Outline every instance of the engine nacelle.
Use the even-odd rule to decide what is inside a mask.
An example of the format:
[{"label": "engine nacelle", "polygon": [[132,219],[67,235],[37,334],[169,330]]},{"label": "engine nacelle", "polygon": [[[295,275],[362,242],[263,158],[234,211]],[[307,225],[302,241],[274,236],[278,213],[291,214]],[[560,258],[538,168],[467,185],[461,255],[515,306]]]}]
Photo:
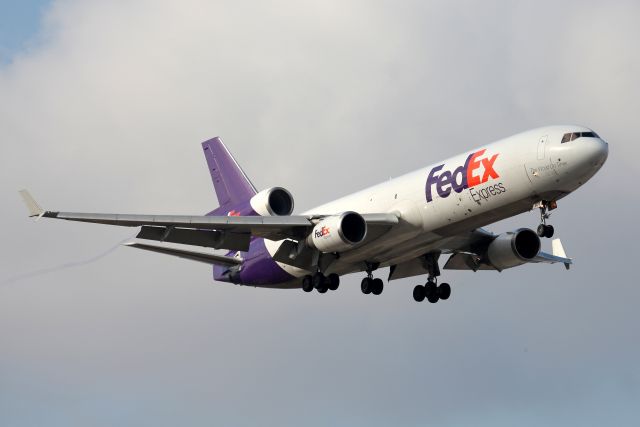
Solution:
[{"label": "engine nacelle", "polygon": [[362,216],[355,212],[348,211],[341,214],[327,217],[321,220],[313,229],[307,240],[307,244],[311,247],[315,248],[322,252],[339,252],[347,250],[351,248],[365,239],[367,231],[367,226],[366,222]]},{"label": "engine nacelle", "polygon": [[540,237],[531,229],[522,228],[515,231],[501,234],[488,246],[487,253],[488,261],[499,271],[527,263],[537,256],[541,248]]},{"label": "engine nacelle", "polygon": [[250,204],[254,211],[263,216],[285,216],[292,214],[294,206],[294,201],[292,196],[286,189],[279,187],[274,187],[261,191],[250,199]]}]

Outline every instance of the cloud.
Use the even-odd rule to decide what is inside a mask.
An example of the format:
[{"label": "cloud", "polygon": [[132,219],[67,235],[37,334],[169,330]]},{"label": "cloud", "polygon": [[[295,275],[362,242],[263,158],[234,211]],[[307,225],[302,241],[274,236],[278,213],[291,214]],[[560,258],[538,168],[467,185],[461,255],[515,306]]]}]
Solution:
[{"label": "cloud", "polygon": [[[47,208],[84,211],[202,213],[216,204],[198,142],[220,134],[258,187],[281,185],[292,191],[301,210],[524,129],[570,121],[592,127],[611,142],[610,160],[592,182],[562,202],[552,219],[570,255],[578,261],[571,273],[552,266],[529,266],[499,274],[446,273],[454,291],[451,301],[433,306],[411,302],[413,279],[390,284],[379,299],[363,297],[357,288],[358,275],[349,276],[338,292],[323,296],[293,291],[272,291],[212,283],[208,267],[123,248],[96,263],[0,287],[0,373],[0,418],[13,425],[144,424],[267,424],[423,424],[426,419],[446,425],[467,424],[469,419],[486,424],[569,424],[610,417],[625,425],[634,415],[639,388],[636,300],[640,293],[633,282],[638,196],[628,185],[636,172],[635,115],[638,110],[639,29],[633,21],[640,8],[635,2],[580,2],[520,4],[505,2],[254,2],[55,1],[45,17],[39,43],[0,69],[0,187],[4,195],[0,261],[1,280],[100,253],[133,230],[43,220],[35,225],[25,218],[16,190],[27,186]],[[537,225],[535,213],[496,224],[495,230]],[[602,399],[621,403],[603,410]]]}]

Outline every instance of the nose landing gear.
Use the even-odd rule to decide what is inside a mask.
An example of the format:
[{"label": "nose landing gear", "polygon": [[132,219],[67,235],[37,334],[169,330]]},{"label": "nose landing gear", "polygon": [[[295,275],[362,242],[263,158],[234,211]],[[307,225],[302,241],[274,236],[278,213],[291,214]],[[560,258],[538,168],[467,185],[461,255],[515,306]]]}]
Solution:
[{"label": "nose landing gear", "polygon": [[554,201],[541,201],[534,206],[540,208],[540,224],[537,228],[537,233],[539,237],[544,237],[549,238],[553,237],[554,233],[554,226],[546,224],[546,220],[550,217],[550,213],[547,212],[557,208],[557,203]]}]

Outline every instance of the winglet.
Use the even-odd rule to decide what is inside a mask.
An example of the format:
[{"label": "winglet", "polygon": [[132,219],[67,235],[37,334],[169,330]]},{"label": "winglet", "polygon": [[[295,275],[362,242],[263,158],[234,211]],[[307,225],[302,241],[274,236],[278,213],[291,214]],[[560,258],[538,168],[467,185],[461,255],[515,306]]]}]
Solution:
[{"label": "winglet", "polygon": [[[552,240],[552,253],[554,256],[567,259],[566,253],[564,249],[560,239],[556,239]],[[571,262],[565,262],[564,264],[567,271],[570,267]]]},{"label": "winglet", "polygon": [[24,189],[19,191],[20,195],[21,195],[26,206],[29,211],[29,217],[41,217],[45,212],[26,189]]}]

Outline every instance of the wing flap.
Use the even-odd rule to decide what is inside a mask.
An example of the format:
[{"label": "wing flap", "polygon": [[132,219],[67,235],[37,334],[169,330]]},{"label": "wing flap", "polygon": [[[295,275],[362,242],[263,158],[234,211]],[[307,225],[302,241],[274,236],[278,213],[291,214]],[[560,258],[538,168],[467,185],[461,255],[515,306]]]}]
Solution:
[{"label": "wing flap", "polygon": [[185,247],[181,248],[174,247],[137,241],[126,243],[124,245],[129,247],[141,249],[154,252],[166,254],[204,263],[209,264],[214,264],[226,266],[235,266],[241,264],[243,260],[235,258],[194,249]]},{"label": "wing flap", "polygon": [[239,251],[248,251],[251,238],[251,233],[242,233],[220,230],[193,229],[169,227],[141,226],[142,227],[136,238],[164,242],[199,246],[208,247],[216,249],[223,249]]}]

